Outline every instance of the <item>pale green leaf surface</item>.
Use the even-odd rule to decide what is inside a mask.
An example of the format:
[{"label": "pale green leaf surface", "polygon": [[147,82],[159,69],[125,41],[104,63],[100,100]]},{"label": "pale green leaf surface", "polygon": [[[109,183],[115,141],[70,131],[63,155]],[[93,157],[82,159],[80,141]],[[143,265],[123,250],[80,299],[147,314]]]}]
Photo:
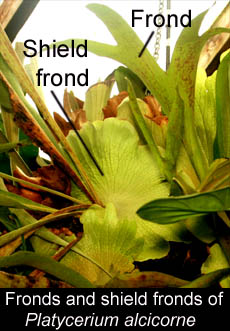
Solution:
[{"label": "pale green leaf surface", "polygon": [[[130,122],[134,127],[136,130],[139,136],[140,142],[142,144],[146,144],[145,140],[136,122],[132,111],[129,105],[129,97],[126,97],[120,104],[117,108],[117,115],[116,117],[121,120],[126,120]],[[148,113],[148,107],[146,103],[142,100],[138,98],[137,100],[138,104],[143,116]],[[149,124],[147,122],[151,122],[150,120],[144,117],[146,121],[146,122],[147,126]],[[150,128],[150,126],[147,127]],[[127,80],[126,83],[127,85]]]},{"label": "pale green leaf surface", "polygon": [[216,133],[216,117],[215,94],[215,87],[216,73],[209,77],[207,77],[205,70],[202,68],[198,68],[196,80],[195,96],[194,119],[198,134],[203,148],[208,159],[209,163],[211,163],[213,159],[213,146]]},{"label": "pale green leaf surface", "polygon": [[[138,56],[144,45],[130,26],[121,16],[107,6],[99,4],[89,4],[87,7],[101,19],[113,36],[117,42],[116,46],[88,40],[87,46],[89,51],[95,53],[96,55],[108,57],[120,62],[126,66],[139,77],[144,84],[157,98],[166,113],[169,113],[171,101],[170,93],[172,96],[175,92],[174,85],[167,78],[166,74],[157,64],[153,57],[147,49],[145,51],[141,57]],[[71,47],[71,40],[66,40],[54,44],[58,45],[64,43]],[[82,43],[83,39],[75,39],[75,45]]]},{"label": "pale green leaf surface", "polygon": [[[176,165],[176,177],[186,193],[194,193],[200,182],[189,158],[186,150],[184,145],[180,144]],[[159,147],[159,151],[165,159],[165,152],[166,138],[168,125],[167,124],[159,126],[153,121],[147,118],[146,116],[149,112],[148,106],[143,100],[137,99],[138,105],[145,121],[146,125],[148,129],[151,133],[156,145]],[[127,97],[120,104],[117,109],[117,118],[129,121],[135,128],[138,133],[141,143],[145,143],[143,135],[137,125],[132,112],[129,106],[129,98]],[[171,137],[173,134],[173,128],[176,124],[176,119],[173,125],[171,125]],[[183,183],[187,183],[187,188],[183,187]],[[179,136],[176,137],[180,140],[180,133],[178,132]],[[173,151],[173,144],[171,147],[171,151]],[[170,157],[174,159],[174,156]],[[182,130],[180,127],[180,132]]]},{"label": "pale green leaf surface", "polygon": [[[165,148],[167,125],[166,123],[160,126],[156,124],[156,123],[145,116],[145,115],[149,114],[149,109],[147,103],[142,100],[138,98],[137,99],[137,103],[145,121],[146,125],[148,129],[151,133],[156,145]],[[129,121],[135,128],[139,135],[139,138],[141,142],[145,143],[143,135],[138,127],[136,123],[132,112],[129,105],[129,97],[126,97],[120,104],[117,109],[117,118]]]},{"label": "pale green leaf surface", "polygon": [[[6,137],[9,141],[11,143],[17,143],[19,140],[19,129],[14,120],[14,116],[13,113],[5,111],[4,110],[3,106],[2,109],[1,114],[4,126]],[[14,154],[10,153],[9,155],[11,172],[12,174],[18,165],[18,163],[16,162]],[[17,147],[16,145],[15,149]]]},{"label": "pale green leaf surface", "polygon": [[174,173],[174,169],[179,155],[183,137],[183,128],[184,106],[182,101],[178,93],[171,109],[168,119],[169,120],[167,130],[166,140],[165,159],[166,166],[171,176],[172,177]]},{"label": "pale green leaf surface", "polygon": [[206,109],[206,96],[207,92],[205,86],[205,82],[207,77],[206,74],[205,69],[201,68],[198,68],[197,73],[196,79],[195,94],[194,118],[194,121],[196,126],[197,132],[201,142],[203,148],[207,156],[208,156],[208,145],[207,138],[205,130],[205,126],[204,122],[205,120],[204,115],[205,117],[205,112],[209,112],[209,109]]},{"label": "pale green leaf surface", "polygon": [[227,186],[230,186],[230,161],[229,159],[219,158],[214,161],[210,166],[209,170],[206,175],[206,176],[197,190],[201,192],[210,191],[214,189],[218,189],[223,188]]},{"label": "pale green leaf surface", "polygon": [[213,242],[216,238],[216,235],[213,229],[213,220],[211,215],[209,216],[200,216],[189,218],[186,221],[186,225],[190,232],[197,238],[205,243],[211,244],[209,243]]},{"label": "pale green leaf surface", "polygon": [[132,125],[126,121],[122,121],[115,118],[109,118],[104,121],[97,121],[92,124],[87,122],[79,132],[102,169],[104,176],[100,174],[73,131],[70,131],[68,139],[85,168],[97,194],[100,198],[103,204],[110,202],[114,204],[119,213],[118,217],[133,217],[137,208],[153,194],[157,197],[168,196],[169,192],[168,184],[164,183],[153,157],[146,146],[139,146],[138,136]]},{"label": "pale green leaf surface", "polygon": [[230,32],[229,29],[222,28],[210,29],[201,36],[198,35],[201,24],[207,12],[207,10],[192,20],[191,29],[184,28],[176,43],[170,66],[168,72],[169,79],[174,82],[175,86],[178,87],[180,95],[184,102],[184,138],[185,146],[192,161],[196,171],[200,179],[203,179],[208,168],[208,158],[203,147],[196,129],[194,116],[195,98],[195,85],[197,69],[200,53],[205,43],[213,36],[222,32]]},{"label": "pale green leaf surface", "polygon": [[151,223],[141,219],[138,219],[137,228],[137,236],[144,239],[144,244],[143,249],[135,260],[140,261],[144,261],[150,259],[159,259],[167,255],[170,249],[168,241],[180,241],[183,239],[184,242],[187,238],[184,234],[185,230],[182,226],[176,227],[169,227],[171,226],[161,228],[153,227]]},{"label": "pale green leaf surface", "polygon": [[176,180],[179,184],[183,190],[184,194],[190,194],[196,192],[196,190],[200,183],[199,179],[189,157],[184,145],[182,144],[181,144],[177,161],[176,166],[176,175],[175,173]]},{"label": "pale green leaf surface", "polygon": [[160,172],[167,180],[171,178],[171,174],[169,174],[162,159],[160,152],[147,126],[140,109],[137,101],[134,89],[131,82],[127,79],[128,84],[129,102],[130,107],[133,114],[136,122],[145,140],[152,155],[153,156],[156,163]]},{"label": "pale green leaf surface", "polygon": [[45,101],[44,95],[41,83],[41,81],[39,86],[37,83],[37,77],[36,75],[38,71],[39,67],[39,61],[37,56],[30,58],[30,63],[26,65],[25,64],[25,69],[32,82],[37,90],[41,98]]},{"label": "pale green leaf surface", "polygon": [[[39,254],[43,254],[50,257],[54,256],[57,252],[60,246],[50,241],[45,240],[39,236],[38,229],[37,232],[35,235],[31,236],[30,241],[35,252]],[[45,228],[41,229],[44,230],[45,230]],[[52,232],[48,230],[50,233]],[[56,237],[55,240],[56,242]]]},{"label": "pale green leaf surface", "polygon": [[16,42],[15,45],[15,51],[21,63],[23,64],[25,59],[25,55],[23,51],[25,50],[25,47],[23,42]]},{"label": "pale green leaf surface", "polygon": [[[62,247],[66,247],[69,243],[69,242],[56,235],[45,227],[42,227],[37,230],[36,229],[35,235],[39,238],[37,239],[32,239],[32,244],[34,244],[34,248],[36,252],[41,253],[48,255],[52,255],[54,249],[56,244],[57,245]],[[24,225],[33,224],[37,222],[38,221],[34,218],[24,210],[17,209],[13,208],[10,208],[11,212],[15,214],[19,219],[21,224]],[[80,251],[81,250],[74,246],[70,249],[75,253],[75,255],[79,254],[80,255],[94,264],[100,269],[101,269],[101,265],[100,267],[95,260],[94,262],[91,257],[87,256],[86,255],[85,253]],[[106,270],[104,272],[108,274]]]},{"label": "pale green leaf surface", "polygon": [[220,61],[221,63],[223,59],[224,59],[226,55],[230,53],[230,49],[227,50],[220,55]]},{"label": "pale green leaf surface", "polygon": [[136,74],[135,74],[129,69],[125,67],[121,66],[115,70],[114,75],[118,88],[119,92],[126,91],[127,91],[127,80],[124,78],[128,78],[131,82],[134,88],[135,92],[137,98],[139,98],[143,99],[145,96],[146,87]]},{"label": "pale green leaf surface", "polygon": [[[77,247],[95,260],[113,276],[127,272],[131,272],[134,268],[133,262],[142,249],[143,243],[143,239],[137,238],[136,233],[137,230],[136,221],[125,219],[118,219],[115,208],[112,204],[108,204],[105,209],[96,205],[93,206],[83,214],[81,218],[84,228],[84,235],[80,242],[76,244]],[[92,282],[98,285],[102,285],[109,280],[108,276],[92,264],[81,258],[71,253],[62,259],[61,261],[75,270],[81,272],[81,274]]]},{"label": "pale green leaf surface", "polygon": [[208,147],[209,159],[211,162],[213,159],[213,147],[216,135],[216,78],[217,72],[214,72],[211,76],[207,77],[206,81],[205,82],[205,87],[207,91],[206,98],[206,107],[207,111],[205,113],[205,123],[204,121],[206,133],[208,143]]},{"label": "pale green leaf surface", "polygon": [[13,114],[8,112],[3,111],[3,109],[2,108],[1,114],[7,139],[12,143],[14,142],[18,142],[19,138],[19,129],[15,123],[14,121]]},{"label": "pale green leaf surface", "polygon": [[[230,266],[225,255],[221,248],[219,244],[215,243],[210,249],[210,254],[206,261],[203,264],[201,269],[202,273],[206,274],[211,272],[226,268],[229,268]],[[228,277],[221,281],[220,283],[223,288],[230,288],[230,276],[228,276]]]},{"label": "pale green leaf surface", "polygon": [[75,134],[71,131],[67,139],[75,150],[89,177],[93,185],[96,192],[104,205],[110,202],[115,205],[119,219],[138,219],[137,225],[138,227],[137,231],[141,237],[146,236],[144,250],[138,258],[142,260],[149,258],[159,258],[163,256],[162,246],[167,254],[168,249],[168,245],[161,240],[181,241],[184,236],[184,230],[183,225],[174,226],[162,226],[155,224],[142,221],[136,216],[136,210],[145,202],[149,202],[152,196],[159,197],[168,196],[169,192],[169,185],[164,182],[156,165],[156,163],[147,146],[140,146],[138,136],[134,128],[129,122],[120,120],[116,118],[110,118],[103,121],[97,121],[93,123],[86,123],[79,132],[102,169],[104,176],[101,176],[89,157],[86,153]]},{"label": "pale green leaf surface", "polygon": [[107,81],[109,82],[100,82],[90,87],[86,93],[85,98],[84,109],[86,113],[86,117],[88,121],[102,120],[104,118],[104,114],[102,110],[105,107],[110,96],[112,85],[113,85],[111,81]]},{"label": "pale green leaf surface", "polygon": [[213,36],[221,33],[226,32],[230,33],[230,29],[223,28],[219,28],[211,29],[207,31],[201,36],[199,36],[199,30],[203,20],[207,12],[207,10],[202,13],[193,19],[191,24],[191,28],[187,29],[188,28],[183,29],[176,43],[170,66],[168,71],[168,75],[173,79],[175,86],[180,87],[180,92],[183,99],[185,103],[190,109],[194,111],[195,80],[196,80],[197,67],[199,60],[200,53],[205,43]]}]

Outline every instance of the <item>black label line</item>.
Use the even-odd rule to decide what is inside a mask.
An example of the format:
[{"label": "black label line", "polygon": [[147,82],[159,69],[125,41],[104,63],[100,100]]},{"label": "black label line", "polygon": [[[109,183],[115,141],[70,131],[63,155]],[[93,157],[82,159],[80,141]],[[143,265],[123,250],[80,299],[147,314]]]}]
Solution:
[{"label": "black label line", "polygon": [[143,53],[148,45],[153,36],[155,32],[153,31],[152,31],[146,42],[143,47],[141,51],[138,56],[139,57],[141,57]]}]

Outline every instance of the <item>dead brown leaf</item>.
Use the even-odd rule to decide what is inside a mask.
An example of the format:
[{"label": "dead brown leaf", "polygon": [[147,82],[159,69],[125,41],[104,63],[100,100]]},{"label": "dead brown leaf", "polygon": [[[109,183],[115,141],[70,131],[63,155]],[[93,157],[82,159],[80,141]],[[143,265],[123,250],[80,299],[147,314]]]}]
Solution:
[{"label": "dead brown leaf", "polygon": [[[53,165],[49,165],[38,169],[32,172],[33,176],[34,177],[30,177],[24,174],[21,170],[17,168],[14,172],[14,176],[27,182],[29,184],[19,183],[17,187],[13,185],[13,183],[9,181],[5,181],[5,184],[9,192],[12,192],[16,194],[20,195],[33,201],[56,209],[60,209],[68,206],[72,203],[55,195],[44,191],[42,189],[31,187],[29,183],[38,185],[61,192],[67,195],[70,195],[71,189],[71,183],[69,179],[58,167]],[[29,211],[35,218],[39,219],[45,213],[40,213]]]},{"label": "dead brown leaf", "polygon": [[156,123],[156,124],[160,126],[164,124],[168,123],[168,117],[163,115],[161,110],[161,106],[157,100],[157,99],[150,95],[148,97],[147,95],[144,99],[145,102],[148,106],[149,111],[145,116]]},{"label": "dead brown leaf", "polygon": [[62,116],[55,112],[54,113],[54,119],[64,134],[66,136],[67,136],[69,132],[72,128],[70,124],[70,123],[67,122]]},{"label": "dead brown leaf", "polygon": [[[71,116],[69,116],[75,126],[76,130],[80,130],[83,124],[87,121],[85,112],[83,109],[79,109],[71,112]],[[62,116],[55,112],[54,113],[54,118],[56,122],[64,134],[66,137],[71,129],[72,131],[72,127],[70,123],[65,120]]]},{"label": "dead brown leaf", "polygon": [[65,89],[64,94],[63,102],[64,106],[64,110],[65,109],[67,113],[70,117],[71,119],[71,111],[75,112],[74,111],[76,110],[83,109],[84,102],[78,98],[74,96],[73,92],[67,92],[67,89]]},{"label": "dead brown leaf", "polygon": [[129,95],[128,94],[126,91],[122,91],[117,95],[109,99],[106,106],[103,109],[104,117],[105,119],[111,117],[116,117],[117,115],[117,108],[119,105],[123,100],[125,98]]}]

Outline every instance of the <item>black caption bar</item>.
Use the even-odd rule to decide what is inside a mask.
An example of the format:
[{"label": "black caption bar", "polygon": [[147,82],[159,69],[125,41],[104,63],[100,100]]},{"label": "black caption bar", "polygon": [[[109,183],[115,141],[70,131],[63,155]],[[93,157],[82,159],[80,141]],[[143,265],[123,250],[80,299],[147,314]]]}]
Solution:
[{"label": "black caption bar", "polygon": [[216,326],[221,329],[221,325],[228,325],[228,315],[226,312],[230,305],[230,291],[221,289],[216,290],[170,289],[100,289],[93,290],[89,289],[62,289],[57,290],[41,289],[0,289],[0,307],[1,321],[2,325],[7,325],[8,329],[15,327],[25,330],[69,330],[84,327],[95,329],[101,327],[113,330],[118,328],[127,329],[133,328],[140,329],[147,328],[161,330],[207,330]]}]

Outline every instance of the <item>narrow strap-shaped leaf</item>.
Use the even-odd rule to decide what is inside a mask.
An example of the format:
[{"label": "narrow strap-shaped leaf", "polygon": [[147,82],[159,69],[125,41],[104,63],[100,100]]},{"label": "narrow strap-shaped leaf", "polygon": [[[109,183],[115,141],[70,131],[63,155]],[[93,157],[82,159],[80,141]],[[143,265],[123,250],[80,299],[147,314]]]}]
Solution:
[{"label": "narrow strap-shaped leaf", "polygon": [[[1,172],[0,173],[0,178],[8,179],[9,180],[26,185],[28,187],[39,189],[41,191],[47,192],[71,201],[76,203],[77,204],[81,204],[85,205],[85,203],[71,196],[65,194],[61,192],[42,186],[32,183],[28,181],[23,180],[16,177],[5,174]],[[1,152],[1,144],[0,146],[0,154]]]},{"label": "narrow strap-shaped leaf", "polygon": [[[53,214],[49,215],[34,223],[26,225],[22,227],[15,230],[11,231],[4,235],[0,237],[0,247],[5,245],[11,242],[20,236],[24,235],[32,231],[34,231],[40,228],[46,224],[52,222],[60,220],[64,218],[76,215],[76,213],[79,211],[73,207],[69,207],[69,208],[64,209]],[[106,273],[109,277],[111,277],[109,273],[99,264],[91,258],[87,256],[88,255],[83,252],[82,251],[75,247],[75,252],[76,252],[84,258],[89,261],[95,265],[101,270]]]},{"label": "narrow strap-shaped leaf", "polygon": [[207,12],[207,10],[202,13],[193,19],[191,24],[191,28],[187,28],[183,29],[177,41],[170,66],[168,72],[169,77],[176,84],[180,85],[181,96],[186,104],[188,104],[189,107],[193,112],[194,108],[195,82],[196,78],[197,68],[201,51],[206,42],[212,37],[223,32],[230,33],[230,29],[224,28],[220,28],[210,29],[201,36],[199,36],[199,30],[202,22]]},{"label": "narrow strap-shaped leaf", "polygon": [[0,190],[0,206],[10,207],[13,208],[17,208],[28,209],[33,210],[46,212],[51,213],[56,211],[56,209],[37,203],[33,201],[11,192],[7,192],[2,190]]},{"label": "narrow strap-shaped leaf", "polygon": [[181,145],[183,138],[183,128],[184,106],[182,101],[178,93],[176,95],[176,99],[173,104],[173,106],[169,115],[169,119],[167,131],[165,157],[166,165],[172,176],[173,172],[179,153]]},{"label": "narrow strap-shaped leaf", "polygon": [[218,158],[223,157],[230,158],[230,53],[225,56],[218,69],[216,81],[216,108],[217,124],[216,147],[216,151],[215,156]]},{"label": "narrow strap-shaped leaf", "polygon": [[[10,143],[17,143],[19,140],[19,129],[15,122],[14,123],[14,118],[12,113],[5,111],[4,112],[4,107],[2,107],[1,112],[1,114],[4,126],[6,136]],[[17,164],[14,157],[12,157],[12,154],[9,154],[10,161],[11,173],[16,169],[17,165]],[[14,147],[17,148],[17,146]]]},{"label": "narrow strap-shaped leaf", "polygon": [[59,212],[52,214],[47,217],[47,216],[36,222],[31,224],[26,225],[15,230],[11,231],[0,237],[0,247],[4,246],[4,245],[9,243],[14,240],[18,237],[23,235],[31,231],[37,230],[39,228],[48,223],[50,223],[68,217],[76,215],[76,210],[74,211],[66,212],[64,210],[62,214],[59,210]]},{"label": "narrow strap-shaped leaf", "polygon": [[[35,236],[36,235],[48,242],[53,243],[60,246],[65,247],[69,245],[69,242],[56,235],[50,231],[45,227],[41,226],[43,225],[56,220],[61,219],[66,216],[75,214],[82,209],[81,206],[71,206],[55,212],[55,213],[46,216],[38,221],[36,220],[24,210],[14,209],[16,208],[11,208],[10,211],[15,214],[19,219],[21,223],[26,225],[21,229],[16,230],[19,232],[11,232],[1,237],[0,246],[12,240],[19,235],[25,233],[29,230],[33,231],[36,230]],[[77,247],[77,244],[71,248],[71,250],[90,262],[95,265],[106,274],[111,278],[111,274],[92,258],[91,258]]]},{"label": "narrow strap-shaped leaf", "polygon": [[78,288],[92,288],[94,287],[88,280],[72,269],[60,263],[49,257],[35,253],[31,252],[19,252],[9,256],[0,258],[0,268],[6,268],[14,266],[25,265],[30,266],[43,271],[53,276]]},{"label": "narrow strap-shaped leaf", "polygon": [[135,91],[135,94],[137,98],[143,99],[145,96],[145,92],[146,88],[145,86],[138,76],[135,74],[129,69],[125,67],[121,66],[114,71],[114,75],[118,88],[119,92],[126,91],[127,91],[127,82],[125,79],[126,76],[131,82]]},{"label": "narrow strap-shaped leaf", "polygon": [[210,191],[215,189],[219,189],[228,186],[230,186],[230,160],[228,159],[216,159],[211,165],[208,172],[207,172],[206,176],[198,188],[198,191],[201,192]]},{"label": "narrow strap-shaped leaf", "polygon": [[14,149],[18,147],[25,146],[30,144],[32,143],[27,140],[21,140],[23,141],[15,142],[11,142],[0,144],[0,153],[2,153],[6,152],[6,153],[13,150]]},{"label": "narrow strap-shaped leaf", "polygon": [[[20,100],[28,110],[32,116],[36,121],[49,138],[56,148],[58,148],[57,140],[47,125],[44,120],[40,115],[30,104],[27,100],[25,96],[22,88],[17,78],[14,74],[9,66],[6,62],[1,54],[1,50],[0,53],[0,71],[7,81],[12,88],[15,94],[16,93]],[[1,104],[3,105],[6,110],[6,111],[13,112],[12,104],[11,104],[9,91],[6,85],[2,79],[1,77],[0,82],[1,100]]]},{"label": "narrow strap-shaped leaf", "polygon": [[130,107],[134,116],[135,120],[143,135],[153,156],[156,160],[158,164],[159,168],[163,173],[165,175],[169,178],[171,178],[169,174],[165,173],[166,168],[165,170],[164,164],[159,151],[151,134],[142,115],[141,111],[137,102],[135,94],[134,89],[130,81],[127,79],[128,83],[128,87],[129,99]]},{"label": "narrow strap-shaped leaf", "polygon": [[187,218],[195,216],[199,216],[214,212],[226,211],[230,211],[230,187],[214,191],[197,194],[195,194],[179,197],[174,197],[162,199],[154,200],[141,207],[137,212],[138,215],[143,218],[160,224],[165,224],[174,223]]},{"label": "narrow strap-shaped leaf", "polygon": [[175,85],[179,87],[179,92],[181,97],[184,102],[184,138],[185,146],[188,152],[189,156],[201,181],[204,178],[208,169],[208,160],[206,156],[196,130],[194,117],[195,95],[195,85],[198,64],[201,50],[207,41],[213,36],[225,32],[230,33],[230,30],[225,28],[220,28],[210,29],[201,36],[198,35],[201,24],[207,12],[207,10],[192,20],[191,28],[183,30],[176,44],[170,66],[167,73],[169,78]]}]

